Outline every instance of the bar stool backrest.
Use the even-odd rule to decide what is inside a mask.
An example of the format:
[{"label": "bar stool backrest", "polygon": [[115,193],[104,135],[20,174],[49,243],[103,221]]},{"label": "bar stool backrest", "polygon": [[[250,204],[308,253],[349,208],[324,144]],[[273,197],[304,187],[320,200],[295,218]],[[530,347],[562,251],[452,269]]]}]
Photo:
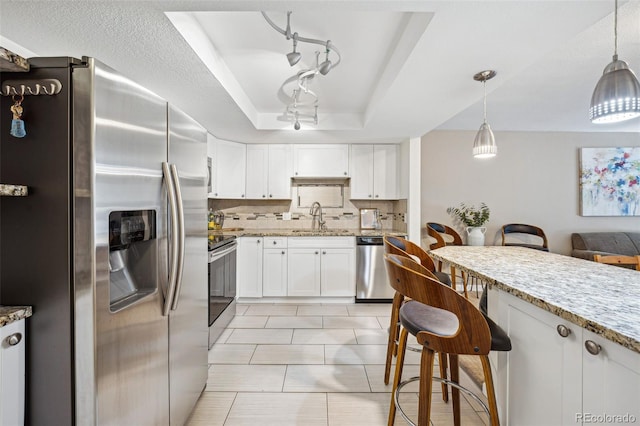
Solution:
[{"label": "bar stool backrest", "polygon": [[[432,259],[424,249],[411,241],[399,237],[389,236],[385,236],[383,239],[385,247],[385,252],[409,257],[415,256],[420,260],[420,264],[431,272],[435,272],[435,265]],[[428,275],[435,278],[432,274]]]},{"label": "bar stool backrest", "polygon": [[456,334],[448,336],[437,335],[426,331],[420,331],[416,337],[419,343],[437,352],[472,355],[487,355],[491,348],[491,334],[486,320],[478,309],[468,300],[449,287],[440,283],[437,279],[429,277],[425,272],[429,272],[426,268],[411,259],[404,256],[389,254],[385,254],[385,258],[390,284],[398,293],[429,306],[451,312],[458,318],[459,326]]},{"label": "bar stool backrest", "polygon": [[[432,250],[443,247],[447,245],[463,245],[462,239],[460,235],[452,228],[448,226],[437,223],[431,222],[426,223],[428,234],[437,241],[433,243],[428,247]],[[446,242],[443,235],[450,235],[453,240],[450,242]]]}]

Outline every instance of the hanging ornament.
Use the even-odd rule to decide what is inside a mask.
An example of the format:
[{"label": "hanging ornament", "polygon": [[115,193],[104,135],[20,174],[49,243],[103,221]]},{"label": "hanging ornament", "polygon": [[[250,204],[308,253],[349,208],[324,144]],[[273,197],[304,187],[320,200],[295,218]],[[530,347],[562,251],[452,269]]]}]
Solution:
[{"label": "hanging ornament", "polygon": [[23,110],[22,103],[23,99],[24,99],[22,95],[14,95],[12,98],[14,102],[10,109],[13,115],[11,126],[10,135],[18,138],[22,138],[26,136],[26,132],[24,122],[22,119]]}]

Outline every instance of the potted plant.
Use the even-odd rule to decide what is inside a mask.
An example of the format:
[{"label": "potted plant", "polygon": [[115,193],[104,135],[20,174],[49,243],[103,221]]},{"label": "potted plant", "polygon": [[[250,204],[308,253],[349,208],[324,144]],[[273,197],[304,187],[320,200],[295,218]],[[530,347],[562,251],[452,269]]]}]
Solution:
[{"label": "potted plant", "polygon": [[482,246],[484,243],[486,228],[484,225],[489,221],[490,213],[489,207],[482,201],[479,208],[462,202],[458,207],[451,207],[447,208],[447,212],[457,221],[465,225],[467,234],[467,245],[477,245]]}]

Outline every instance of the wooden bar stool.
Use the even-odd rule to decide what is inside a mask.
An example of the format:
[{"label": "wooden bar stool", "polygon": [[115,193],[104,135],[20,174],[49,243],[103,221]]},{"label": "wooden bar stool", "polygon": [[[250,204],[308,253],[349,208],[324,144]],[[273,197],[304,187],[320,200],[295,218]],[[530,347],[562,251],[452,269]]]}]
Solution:
[{"label": "wooden bar stool", "polygon": [[[399,341],[398,356],[393,384],[388,425],[393,426],[397,407],[404,419],[414,425],[406,416],[398,403],[400,388],[413,381],[420,380],[419,393],[418,426],[428,426],[430,422],[432,381],[444,382],[452,387],[453,414],[455,426],[460,425],[460,391],[473,396],[482,406],[489,415],[491,426],[499,425],[497,405],[488,355],[491,350],[507,351],[511,349],[510,339],[499,326],[481,313],[472,303],[452,289],[425,274],[429,271],[408,257],[389,254],[384,254],[390,283],[396,291],[404,296],[412,299],[401,307],[399,316],[402,327]],[[459,384],[457,355],[472,355],[479,356],[483,366],[488,402],[488,407],[473,393]],[[415,335],[422,348],[420,376],[401,382],[404,359],[404,349],[407,341],[408,333]],[[450,354],[451,380],[432,376],[435,352]]]},{"label": "wooden bar stool", "polygon": [[[426,251],[416,244],[410,241],[399,237],[385,236],[384,238],[385,252],[411,258],[417,261],[430,272],[432,276],[447,286],[451,286],[451,280],[447,274],[435,270],[435,265],[433,261]],[[388,346],[386,356],[386,361],[384,379],[385,384],[389,383],[392,360],[394,356],[397,356],[399,331],[400,331],[399,314],[400,307],[405,300],[404,296],[396,292],[393,299],[389,331]],[[447,374],[447,357],[439,353],[439,363],[441,376],[446,378]],[[448,402],[448,390],[446,384],[442,384],[443,400]],[[409,347],[407,349],[420,352],[422,351]]]},{"label": "wooden bar stool", "polygon": [[[437,223],[431,222],[426,223],[428,234],[437,241],[429,245],[429,249],[432,250],[450,245],[463,245],[462,239],[458,233],[451,227]],[[467,281],[467,277],[464,271],[461,271],[461,277],[463,284],[463,293],[468,299]],[[450,266],[450,270],[452,286],[456,290],[456,270],[454,266]],[[438,265],[438,271],[442,271],[442,262],[440,261]],[[449,236],[451,241],[445,241],[444,236]]]}]

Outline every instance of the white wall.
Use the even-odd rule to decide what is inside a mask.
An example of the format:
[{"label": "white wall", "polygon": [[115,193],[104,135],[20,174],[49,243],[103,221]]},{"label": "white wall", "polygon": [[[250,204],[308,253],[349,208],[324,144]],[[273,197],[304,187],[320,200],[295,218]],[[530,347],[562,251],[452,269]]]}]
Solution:
[{"label": "white wall", "polygon": [[474,159],[471,154],[475,131],[434,131],[422,137],[422,224],[431,221],[452,225],[452,218],[445,212],[448,206],[457,206],[460,202],[479,203],[483,201],[491,208],[490,221],[487,226],[486,244],[500,244],[500,227],[506,223],[527,223],[537,225],[544,229],[552,252],[569,254],[571,250],[570,236],[572,232],[589,232],[619,230],[640,232],[640,217],[580,217],[579,212],[579,148],[590,147],[640,146],[640,133],[566,133],[544,132],[495,132],[499,155],[491,159]]}]

